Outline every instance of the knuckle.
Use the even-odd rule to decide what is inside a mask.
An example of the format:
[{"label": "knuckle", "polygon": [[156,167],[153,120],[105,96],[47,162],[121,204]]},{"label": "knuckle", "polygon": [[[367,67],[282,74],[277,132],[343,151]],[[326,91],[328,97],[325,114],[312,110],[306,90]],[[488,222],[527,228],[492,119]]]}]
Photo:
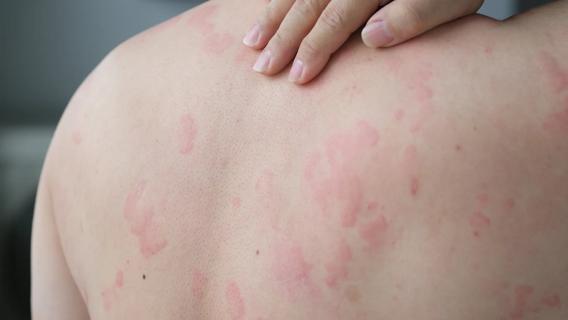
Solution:
[{"label": "knuckle", "polygon": [[311,39],[313,38],[306,37],[302,42],[299,51],[299,55],[303,58],[307,60],[311,59],[318,56],[322,54],[322,49]]},{"label": "knuckle", "polygon": [[287,48],[292,46],[292,42],[291,37],[286,35],[286,33],[280,30],[271,38],[270,42],[270,46],[271,48],[280,49]]},{"label": "knuckle", "polygon": [[338,6],[330,4],[323,12],[320,19],[322,23],[332,31],[337,32],[343,32],[347,25],[346,16],[345,11]]},{"label": "knuckle", "polygon": [[296,0],[296,8],[297,10],[303,17],[311,19],[318,17],[321,12],[321,8],[320,1],[318,0]]}]

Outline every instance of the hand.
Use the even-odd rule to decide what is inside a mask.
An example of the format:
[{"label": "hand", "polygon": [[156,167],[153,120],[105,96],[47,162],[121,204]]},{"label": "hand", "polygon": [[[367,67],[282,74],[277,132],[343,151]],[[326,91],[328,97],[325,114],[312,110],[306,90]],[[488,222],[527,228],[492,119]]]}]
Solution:
[{"label": "hand", "polygon": [[264,49],[253,67],[255,71],[269,75],[278,73],[295,57],[289,76],[290,81],[301,84],[306,83],[316,77],[326,65],[331,55],[368,19],[367,25],[362,31],[363,42],[370,47],[388,47],[396,45],[444,23],[475,12],[479,9],[484,0],[310,0],[271,0],[262,16],[245,37],[242,42],[251,48]]}]

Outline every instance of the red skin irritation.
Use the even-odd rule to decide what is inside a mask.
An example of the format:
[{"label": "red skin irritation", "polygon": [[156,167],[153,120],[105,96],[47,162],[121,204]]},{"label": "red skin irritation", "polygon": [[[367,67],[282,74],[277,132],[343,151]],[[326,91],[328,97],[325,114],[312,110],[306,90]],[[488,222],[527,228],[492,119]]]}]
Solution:
[{"label": "red skin irritation", "polygon": [[534,291],[533,287],[525,285],[520,285],[515,288],[513,305],[513,309],[510,313],[510,320],[518,320],[523,319],[525,315],[529,312],[536,310],[529,306],[531,297],[533,295]]},{"label": "red skin irritation", "polygon": [[192,279],[191,288],[193,298],[198,301],[202,300],[205,296],[206,289],[208,284],[208,279],[204,273],[198,270],[195,270],[192,275]]},{"label": "red skin irritation", "polygon": [[548,115],[543,123],[543,128],[549,131],[556,132],[560,132],[564,134],[568,134],[568,95],[565,99],[565,105],[564,109],[558,112],[555,112]]},{"label": "red skin irritation", "polygon": [[119,270],[115,276],[115,280],[112,286],[105,289],[101,292],[101,296],[103,301],[103,305],[104,309],[108,312],[112,309],[112,305],[115,303],[118,298],[118,292],[124,285],[124,276],[123,271]]},{"label": "red skin irritation", "polygon": [[353,258],[351,249],[345,240],[342,238],[336,249],[333,256],[333,260],[329,262],[325,265],[326,272],[327,274],[325,280],[326,284],[330,287],[333,288],[337,286],[339,282],[348,278],[348,265]]},{"label": "red skin irritation", "polygon": [[491,225],[491,221],[490,218],[485,215],[482,211],[478,210],[478,211],[474,212],[470,218],[469,222],[471,227],[473,231],[473,235],[476,237],[480,237],[481,232],[485,229],[489,227]]},{"label": "red skin irritation", "polygon": [[208,53],[221,54],[234,43],[234,37],[228,33],[219,33],[215,31],[215,26],[212,22],[218,9],[217,5],[208,3],[198,7],[191,12],[188,18],[188,25],[204,37],[204,47]]},{"label": "red skin irritation", "polygon": [[544,296],[541,300],[541,304],[547,307],[552,308],[560,308],[562,304],[561,301],[561,300],[558,294],[549,294],[551,295]]},{"label": "red skin irritation", "polygon": [[227,305],[227,309],[231,320],[241,320],[245,319],[245,315],[246,313],[244,300],[243,300],[240,289],[235,281],[231,281],[227,286],[225,292],[225,297]]},{"label": "red skin irritation", "polygon": [[146,258],[148,258],[160,252],[168,243],[160,233],[159,227],[154,220],[154,210],[150,207],[145,207],[140,204],[143,195],[146,188],[146,183],[142,182],[130,193],[127,196],[124,207],[124,217],[129,225],[131,233],[137,237],[141,254]]},{"label": "red skin irritation", "polygon": [[378,144],[379,138],[378,131],[366,122],[361,121],[356,124],[355,128],[346,133],[342,132],[333,135],[327,139],[324,150],[325,157],[317,151],[309,155],[304,172],[304,177],[311,191],[312,197],[326,216],[330,215],[330,211],[338,211],[340,222],[343,227],[353,227],[356,223],[358,215],[363,208],[364,195],[362,184],[352,165],[365,152]]},{"label": "red skin irritation", "polygon": [[194,145],[194,141],[196,137],[197,133],[197,127],[194,120],[190,114],[185,114],[180,117],[179,124],[179,134],[180,140],[179,151],[181,155],[186,155],[190,154],[193,149]]},{"label": "red skin irritation", "polygon": [[79,145],[81,144],[83,139],[81,134],[78,130],[74,130],[72,133],[72,140],[75,145]]},{"label": "red skin irritation", "polygon": [[234,197],[233,199],[232,197],[231,204],[234,209],[239,209],[241,206],[241,198],[239,197]]},{"label": "red skin irritation", "polygon": [[389,225],[385,217],[382,214],[370,222],[359,227],[359,236],[364,240],[371,251],[375,252],[379,251],[382,246],[384,242],[383,240],[388,229]]},{"label": "red skin irritation", "polygon": [[302,292],[306,290],[311,294],[317,294],[318,291],[312,282],[311,276],[312,266],[306,262],[301,246],[288,243],[282,243],[276,245],[274,248],[274,255],[271,267],[273,275],[278,284],[282,286],[283,288],[291,298],[295,298]]},{"label": "red skin irritation", "polygon": [[568,67],[566,68],[560,65],[557,59],[553,55],[546,51],[542,51],[540,55],[540,59],[541,65],[547,76],[551,85],[553,90],[557,93],[562,93],[568,91]]}]

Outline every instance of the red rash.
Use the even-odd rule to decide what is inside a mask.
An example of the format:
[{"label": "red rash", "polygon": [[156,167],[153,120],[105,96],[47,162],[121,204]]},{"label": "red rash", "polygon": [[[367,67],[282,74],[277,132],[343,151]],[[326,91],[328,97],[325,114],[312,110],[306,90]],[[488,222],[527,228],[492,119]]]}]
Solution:
[{"label": "red rash", "polygon": [[111,310],[112,306],[115,302],[118,297],[118,290],[124,286],[124,276],[123,271],[119,270],[115,276],[115,280],[112,286],[105,289],[101,292],[101,296],[103,301],[103,307],[107,312]]},{"label": "red rash", "polygon": [[195,270],[192,275],[192,280],[191,287],[192,295],[195,300],[201,300],[203,299],[205,295],[205,291],[208,283],[208,280],[205,274],[198,270]]},{"label": "red rash", "polygon": [[345,240],[342,238],[333,256],[333,260],[327,263],[325,267],[327,274],[325,281],[329,287],[336,287],[339,281],[347,279],[348,275],[348,265],[352,258],[352,253],[351,249]]},{"label": "red rash", "polygon": [[274,249],[274,259],[272,263],[272,273],[278,283],[282,285],[287,293],[292,297],[295,297],[301,291],[307,289],[310,291],[314,291],[315,289],[312,284],[311,275],[312,266],[306,262],[301,246],[284,243],[282,244],[276,245]]},{"label": "red rash", "polygon": [[568,91],[568,68],[562,67],[554,56],[547,52],[543,51],[540,55],[541,65],[545,72],[549,80],[550,84],[556,93],[560,93]]},{"label": "red rash", "polygon": [[129,225],[131,233],[138,238],[139,248],[142,255],[147,258],[156,254],[166,247],[167,242],[159,232],[159,227],[154,220],[154,213],[152,207],[145,207],[140,204],[147,183],[142,182],[130,193],[127,196],[124,207],[124,217]]},{"label": "red rash", "polygon": [[488,217],[480,211],[476,211],[470,218],[469,222],[471,227],[472,227],[474,236],[476,237],[480,237],[480,234],[482,230],[490,226],[491,225],[491,221],[489,217]]},{"label": "red rash", "polygon": [[225,297],[228,309],[227,308],[231,320],[240,320],[245,319],[245,306],[244,301],[242,297],[241,292],[236,282],[232,281],[227,286],[225,292]]},{"label": "red rash", "polygon": [[330,211],[337,212],[342,227],[352,227],[356,224],[359,213],[363,209],[364,195],[362,182],[354,169],[354,163],[360,159],[367,151],[379,142],[379,135],[376,129],[364,121],[359,121],[354,128],[346,132],[341,132],[331,135],[325,142],[323,155],[318,151],[312,153],[307,160],[304,172],[304,177],[308,184],[313,198],[323,213],[327,216],[332,215]]},{"label": "red rash", "polygon": [[561,302],[560,298],[558,294],[553,294],[545,296],[541,300],[541,302],[544,306],[552,308],[558,308],[561,306]]},{"label": "red rash", "polygon": [[193,148],[195,139],[197,134],[197,128],[194,119],[188,114],[184,114],[186,115],[181,116],[179,123],[179,131],[180,141],[179,152],[184,155],[190,154]]},{"label": "red rash", "polygon": [[528,304],[532,294],[533,294],[534,290],[531,286],[522,285],[515,288],[515,295],[514,300],[513,309],[510,314],[512,320],[519,320],[523,318],[528,310],[529,312]]},{"label": "red rash", "polygon": [[359,228],[359,235],[366,243],[369,248],[373,251],[378,251],[381,247],[383,243],[383,239],[386,232],[388,228],[388,223],[384,215],[380,215],[372,221],[364,225]]},{"label": "red rash", "polygon": [[217,54],[222,53],[234,43],[234,40],[232,35],[228,33],[221,33],[215,32],[215,26],[212,21],[217,10],[217,6],[213,4],[208,3],[199,7],[190,12],[188,26],[197,31],[197,33],[203,36],[204,46],[207,52]]}]

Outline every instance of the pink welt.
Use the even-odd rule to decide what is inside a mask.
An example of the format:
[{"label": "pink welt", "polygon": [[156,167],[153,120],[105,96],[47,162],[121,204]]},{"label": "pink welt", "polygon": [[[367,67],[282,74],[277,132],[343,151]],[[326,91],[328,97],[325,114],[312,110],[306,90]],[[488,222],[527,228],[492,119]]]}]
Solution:
[{"label": "pink welt", "polygon": [[225,292],[225,297],[227,305],[227,309],[231,320],[240,320],[245,319],[245,304],[241,294],[241,292],[236,282],[232,281],[227,285]]},{"label": "pink welt", "polygon": [[482,212],[478,210],[472,214],[469,220],[470,225],[473,229],[473,233],[476,237],[480,237],[480,232],[491,225],[491,221],[489,217],[488,217]]},{"label": "pink welt", "polygon": [[552,294],[544,296],[541,300],[541,303],[545,306],[552,308],[558,308],[561,306],[561,302],[560,298],[558,294]]},{"label": "pink welt", "polygon": [[529,305],[531,296],[535,290],[530,286],[522,285],[515,288],[515,293],[514,297],[513,308],[510,314],[512,320],[518,320],[523,319],[526,314],[529,310]]},{"label": "pink welt", "polygon": [[292,296],[297,296],[301,290],[310,289],[312,285],[310,275],[312,267],[306,261],[301,247],[297,245],[286,243],[282,243],[274,246],[274,255],[272,263],[272,273],[278,283]]},{"label": "pink welt", "polygon": [[381,213],[377,218],[366,224],[360,226],[359,231],[359,235],[366,243],[371,250],[376,251],[380,248],[383,243],[383,239],[388,228],[388,224],[386,218]]},{"label": "pink welt", "polygon": [[327,274],[325,280],[326,284],[330,287],[336,287],[339,281],[344,280],[348,277],[348,265],[352,258],[352,252],[349,246],[346,241],[342,239],[335,250],[332,260],[325,265],[325,267]]},{"label": "pink welt", "polygon": [[179,136],[180,140],[179,151],[183,155],[191,153],[197,133],[197,128],[194,120],[190,114],[185,114],[180,117],[179,124]]},{"label": "pink welt", "polygon": [[154,219],[154,213],[151,207],[142,206],[140,203],[146,187],[146,183],[142,182],[130,193],[127,196],[124,207],[124,217],[129,225],[131,233],[137,237],[140,251],[143,256],[147,258],[160,252],[167,244],[167,242],[161,234],[158,226]]},{"label": "pink welt", "polygon": [[204,273],[198,270],[195,270],[192,275],[192,280],[191,287],[192,295],[195,300],[201,300],[204,298],[206,289],[208,282],[208,280]]},{"label": "pink welt", "polygon": [[568,69],[560,65],[558,61],[553,55],[546,51],[542,51],[540,55],[540,59],[541,65],[545,72],[550,84],[555,92],[559,93],[564,92],[568,90]]}]

